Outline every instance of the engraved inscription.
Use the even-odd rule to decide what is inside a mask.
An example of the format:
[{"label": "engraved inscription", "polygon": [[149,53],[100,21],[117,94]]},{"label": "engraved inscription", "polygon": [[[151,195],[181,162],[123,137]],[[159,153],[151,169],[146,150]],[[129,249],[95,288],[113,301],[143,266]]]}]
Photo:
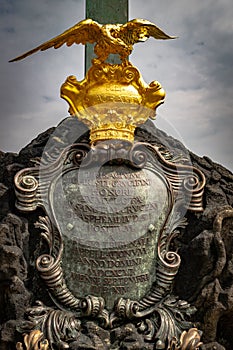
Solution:
[{"label": "engraved inscription", "polygon": [[155,264],[158,234],[165,221],[169,206],[169,197],[166,184],[161,176],[155,172],[146,169],[136,170],[126,166],[105,165],[100,168],[76,169],[69,171],[56,183],[53,206],[56,213],[56,218],[64,239],[63,268],[69,289],[76,295],[83,295],[92,294],[104,297],[108,307],[112,307],[115,299],[120,296],[138,299],[145,294],[153,282],[155,274]]},{"label": "engraved inscription", "polygon": [[[100,295],[106,299],[108,305],[115,299],[116,295],[134,296],[137,300],[147,290],[148,286],[152,281],[155,271],[154,266],[151,266],[150,270],[145,269],[148,257],[148,255],[154,260],[156,243],[153,237],[144,237],[121,248],[121,249],[96,250],[81,246],[76,247],[77,260],[76,261],[78,265],[76,267],[70,274],[70,289],[74,287],[71,280],[76,282],[83,291],[85,285],[85,292],[88,294]],[[132,294],[132,289],[134,290]]]},{"label": "engraved inscription", "polygon": [[130,98],[126,95],[111,95],[113,96],[107,95],[108,96],[100,95],[96,95],[95,97],[96,101],[98,101],[100,103],[118,102],[121,103],[133,103],[138,104],[138,99],[136,95],[136,97],[130,96]]}]

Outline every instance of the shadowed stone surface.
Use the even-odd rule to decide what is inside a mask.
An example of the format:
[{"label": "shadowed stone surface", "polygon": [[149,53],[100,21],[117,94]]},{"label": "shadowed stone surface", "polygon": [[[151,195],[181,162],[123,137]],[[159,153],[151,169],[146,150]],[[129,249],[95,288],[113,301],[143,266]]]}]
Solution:
[{"label": "shadowed stone surface", "polygon": [[[213,230],[213,221],[217,213],[224,208],[231,208],[233,203],[233,174],[222,166],[213,162],[207,157],[201,158],[189,151],[192,164],[204,173],[207,181],[204,196],[204,211],[198,214],[192,213],[187,213],[188,225],[182,235],[176,239],[174,245],[179,251],[182,261],[179,272],[175,280],[174,293],[196,306],[199,311],[193,316],[193,320],[203,332],[204,349],[229,350],[233,348],[233,334],[232,330],[233,316],[233,218],[224,219],[221,235],[223,242],[224,252],[220,249]],[[35,259],[43,249],[40,242],[39,231],[35,229],[33,224],[42,213],[40,209],[30,214],[21,214],[14,206],[15,199],[13,184],[14,175],[21,169],[33,165],[32,158],[41,157],[44,148],[55,129],[51,128],[39,136],[17,154],[0,152],[0,303],[1,307],[0,318],[0,349],[15,349],[15,342],[22,338],[15,330],[20,318],[22,318],[27,307],[32,305],[37,299],[41,300],[47,305],[51,305],[51,301],[41,281],[35,271]],[[151,344],[145,343],[132,324],[117,328],[110,332],[95,326],[91,322],[87,322],[86,327],[82,332],[79,340],[70,344],[70,349],[149,349],[154,348]],[[162,144],[178,155],[186,153],[185,147],[180,143],[154,127],[153,123],[147,123],[146,130],[137,129],[137,139]],[[63,145],[74,141],[78,125],[80,135],[84,134],[85,139],[88,135],[84,126],[69,118],[68,122],[71,133],[67,133],[63,140]],[[53,145],[60,147],[61,141],[58,134],[53,135]],[[61,128],[59,132],[65,134],[66,130]]]}]

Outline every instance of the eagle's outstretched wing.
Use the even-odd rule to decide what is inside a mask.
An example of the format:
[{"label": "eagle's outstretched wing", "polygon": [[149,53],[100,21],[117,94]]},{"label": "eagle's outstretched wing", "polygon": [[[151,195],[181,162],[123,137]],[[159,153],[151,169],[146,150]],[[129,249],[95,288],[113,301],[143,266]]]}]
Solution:
[{"label": "eagle's outstretched wing", "polygon": [[146,20],[140,19],[134,19],[121,26],[120,31],[118,35],[124,42],[130,45],[132,45],[138,42],[142,42],[147,40],[150,36],[154,37],[156,39],[160,39],[164,40],[169,39],[174,39],[177,37],[171,36],[170,36],[164,32],[158,27],[154,24]]},{"label": "eagle's outstretched wing", "polygon": [[9,61],[12,62],[20,60],[38,51],[43,51],[53,47],[56,49],[60,47],[64,44],[70,46],[75,43],[78,44],[82,43],[83,44],[89,43],[93,43],[97,41],[101,34],[101,27],[103,26],[94,21],[90,19],[86,19],[78,23],[61,34],[48,41],[29,51]]}]

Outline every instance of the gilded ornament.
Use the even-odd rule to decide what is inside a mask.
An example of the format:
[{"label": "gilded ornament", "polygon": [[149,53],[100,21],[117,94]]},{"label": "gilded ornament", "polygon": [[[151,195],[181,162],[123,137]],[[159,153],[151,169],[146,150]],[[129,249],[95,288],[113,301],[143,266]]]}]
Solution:
[{"label": "gilded ornament", "polygon": [[67,101],[70,107],[69,111],[71,115],[75,115],[90,128],[90,139],[92,144],[100,140],[119,139],[131,142],[134,140],[134,131],[137,126],[146,122],[148,118],[154,119],[155,111],[158,106],[164,102],[165,95],[165,91],[156,80],[149,85],[144,82],[138,69],[129,63],[126,65],[112,65],[104,63],[101,65],[93,65],[89,70],[84,80],[78,82],[74,76],[68,77],[66,81],[61,87],[61,97]]},{"label": "gilded ornament", "polygon": [[[63,33],[16,58],[11,60],[11,62],[20,60],[38,51],[43,51],[53,47],[56,49],[65,44],[70,47],[74,43],[78,44],[95,43],[94,51],[97,57],[92,61],[93,65],[89,70],[84,80],[78,82],[74,76],[69,76],[61,88],[61,97],[68,101],[70,114],[75,116],[89,126],[90,130],[90,139],[92,145],[99,141],[115,139],[118,139],[130,142],[134,142],[134,131],[137,126],[146,122],[148,118],[154,119],[155,111],[158,106],[164,102],[165,94],[164,90],[158,82],[154,81],[147,85],[143,80],[139,71],[128,61],[128,57],[132,51],[135,43],[146,41],[150,36],[156,39],[174,39],[175,37],[169,36],[154,24],[146,20],[140,19],[135,19],[130,21],[125,24],[108,24],[102,25],[90,19],[87,19],[80,22]],[[113,65],[104,63],[110,54],[119,54],[122,64]]]},{"label": "gilded ornament", "polygon": [[[50,350],[48,340],[46,339],[44,339],[44,337],[43,333],[39,330],[34,330],[29,333],[30,334],[25,334],[24,337],[24,345],[26,350]],[[16,345],[16,349],[19,350],[24,350],[23,344],[20,342],[19,341]]]},{"label": "gilded ornament", "polygon": [[78,23],[59,35],[31,50],[9,61],[12,62],[20,60],[38,51],[44,51],[52,47],[56,49],[61,47],[64,43],[69,46],[76,44],[96,43],[94,51],[97,56],[93,63],[103,63],[108,58],[109,54],[119,54],[122,61],[127,61],[127,57],[132,53],[134,43],[146,41],[150,36],[156,39],[160,39],[164,40],[177,38],[167,34],[154,24],[146,20],[140,19],[134,19],[124,24],[108,24],[102,25],[91,19],[86,19]]}]

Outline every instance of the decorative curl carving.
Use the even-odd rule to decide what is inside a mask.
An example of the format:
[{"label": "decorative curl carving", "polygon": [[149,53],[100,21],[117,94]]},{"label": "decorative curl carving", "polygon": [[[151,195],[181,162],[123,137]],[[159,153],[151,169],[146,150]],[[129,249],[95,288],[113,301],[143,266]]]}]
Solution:
[{"label": "decorative curl carving", "polygon": [[190,197],[189,210],[194,210],[194,211],[198,210],[201,206],[202,202],[202,196],[204,188],[205,181],[203,179],[202,173],[196,169],[196,171],[186,176],[183,181],[183,186],[186,196]]},{"label": "decorative curl carving", "polygon": [[80,308],[79,304],[80,300],[75,297],[68,288],[65,282],[62,269],[60,260],[59,258],[55,260],[53,257],[47,254],[39,256],[36,262],[36,267],[39,272],[41,277],[45,282],[50,291],[56,298],[60,302],[64,305],[71,309],[75,310],[79,310]]},{"label": "decorative curl carving", "polygon": [[174,278],[178,271],[181,262],[180,257],[176,252],[170,250],[170,244],[172,239],[177,231],[178,227],[185,227],[186,222],[180,212],[178,211],[180,203],[177,201],[173,206],[172,211],[169,215],[168,221],[166,223],[166,227],[163,228],[159,234],[157,250],[158,253],[156,269],[156,279],[151,288],[149,292],[139,301],[140,307],[141,312],[148,312],[145,310],[149,309],[154,310],[153,307],[165,297],[169,293],[171,293],[172,286]]},{"label": "decorative curl carving", "polygon": [[90,157],[90,147],[84,144],[82,145],[80,144],[78,151],[77,149],[71,150],[71,164],[74,165],[78,167],[82,164],[82,166],[86,166],[90,163],[91,159],[92,158],[87,156],[89,155]]},{"label": "decorative curl carving", "polygon": [[160,255],[161,262],[162,260],[165,266],[171,269],[178,269],[180,265],[181,260],[179,255],[175,252],[171,251],[167,251],[164,256]]},{"label": "decorative curl carving", "polygon": [[19,184],[19,187],[21,187],[28,190],[33,191],[35,191],[38,187],[38,182],[33,176],[29,175],[27,175],[23,176],[20,180],[21,180]]},{"label": "decorative curl carving", "polygon": [[193,173],[192,175],[188,175],[185,179],[184,178],[183,185],[186,190],[191,192],[198,186],[199,182],[197,176],[196,177]]},{"label": "decorative curl carving", "polygon": [[137,301],[133,301],[129,299],[119,298],[119,299],[116,303],[114,308],[116,313],[119,317],[125,319],[123,318],[131,319],[137,316],[137,312],[139,309],[139,304]]},{"label": "decorative curl carving", "polygon": [[142,146],[141,144],[135,144],[131,149],[129,153],[129,156],[130,162],[134,167],[139,168],[139,169],[144,167],[146,163],[148,158],[146,153],[145,150],[146,152],[145,146],[143,151]]},{"label": "decorative curl carving", "polygon": [[105,303],[103,298],[99,297],[91,296],[90,295],[80,300],[80,307],[82,311],[82,315],[85,316],[89,317],[90,316],[95,317],[100,314],[101,314],[104,309]]},{"label": "decorative curl carving", "polygon": [[36,261],[36,267],[41,277],[45,282],[51,294],[62,304],[66,306],[71,309],[79,310],[79,304],[80,300],[75,297],[68,288],[65,281],[61,264],[61,259],[63,250],[63,246],[62,239],[59,232],[53,228],[53,225],[48,217],[40,217],[38,223],[37,221],[36,226],[41,228],[45,231],[41,233],[43,238],[44,237],[49,245],[50,249],[50,254],[44,254],[38,257]]},{"label": "decorative curl carving", "polygon": [[87,154],[87,152],[83,150],[78,150],[78,151],[74,153],[73,158],[73,162],[74,164],[79,166],[80,165]]},{"label": "decorative curl carving", "polygon": [[137,83],[140,77],[140,74],[138,70],[133,66],[127,66],[129,67],[125,67],[122,72],[122,76],[123,80],[122,78],[123,82],[124,80],[128,83],[132,82],[134,79]]},{"label": "decorative curl carving", "polygon": [[39,184],[37,179],[38,175],[38,170],[34,170],[33,175],[32,174],[30,170],[31,169],[24,169],[15,175],[15,190],[17,198],[16,205],[16,206],[19,210],[26,211],[31,211],[35,210],[38,205],[38,195],[37,193]]}]

